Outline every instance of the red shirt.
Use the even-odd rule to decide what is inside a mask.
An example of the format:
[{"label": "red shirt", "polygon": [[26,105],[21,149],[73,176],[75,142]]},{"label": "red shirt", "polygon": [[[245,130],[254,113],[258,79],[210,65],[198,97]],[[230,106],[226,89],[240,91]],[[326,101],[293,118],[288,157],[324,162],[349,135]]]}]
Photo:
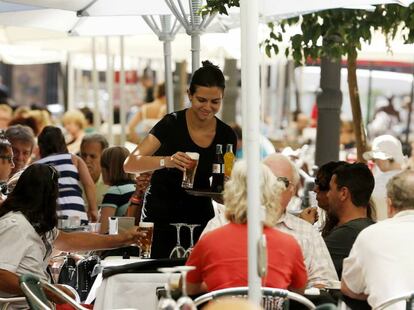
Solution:
[{"label": "red shirt", "polygon": [[[189,272],[187,276],[187,281],[191,283],[198,283],[205,282],[209,291],[231,287],[248,286],[247,255],[247,224],[237,224],[231,223],[208,233],[199,240],[195,246],[186,264],[190,266],[195,266],[196,270]],[[265,228],[264,232],[266,236],[268,255],[268,272],[263,286],[286,289],[289,288],[304,288],[307,282],[307,276],[302,253],[300,247],[294,238],[273,228]]]}]

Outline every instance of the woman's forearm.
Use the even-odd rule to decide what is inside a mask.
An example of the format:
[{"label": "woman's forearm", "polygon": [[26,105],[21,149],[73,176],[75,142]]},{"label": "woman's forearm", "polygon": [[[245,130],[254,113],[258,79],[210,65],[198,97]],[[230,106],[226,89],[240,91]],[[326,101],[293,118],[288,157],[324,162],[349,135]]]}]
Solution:
[{"label": "woman's forearm", "polygon": [[134,227],[116,235],[104,235],[92,233],[78,232],[67,233],[60,231],[54,243],[56,249],[68,252],[105,249],[109,249],[121,247],[133,244],[140,244],[141,238],[145,236],[145,232],[141,232]]},{"label": "woman's forearm", "polygon": [[6,270],[2,269],[0,269],[0,291],[11,294],[16,295],[23,295],[19,285],[19,279],[17,275],[16,274]]},{"label": "woman's forearm", "polygon": [[[142,156],[130,154],[124,163],[124,168],[125,172],[130,173],[141,173],[153,171],[165,168],[169,164],[170,158],[165,156]],[[164,160],[164,163],[161,161]]]}]

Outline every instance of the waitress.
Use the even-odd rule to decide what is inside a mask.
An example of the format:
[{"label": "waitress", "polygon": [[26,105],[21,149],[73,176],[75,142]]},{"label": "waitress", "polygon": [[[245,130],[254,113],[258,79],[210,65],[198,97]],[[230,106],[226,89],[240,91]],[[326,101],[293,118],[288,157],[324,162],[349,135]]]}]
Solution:
[{"label": "waitress", "polygon": [[[204,61],[201,68],[194,72],[187,93],[191,104],[190,108],[168,114],[153,127],[147,137],[137,147],[126,160],[124,164],[125,171],[129,173],[139,173],[154,171],[150,185],[146,191],[141,217],[141,221],[154,222],[154,233],[151,258],[167,258],[176,244],[176,231],[172,223],[200,224],[194,231],[194,241],[196,242],[208,221],[214,216],[214,212],[211,199],[206,197],[199,197],[188,195],[181,186],[183,171],[190,166],[191,160],[184,152],[196,152],[200,154],[198,167],[195,176],[194,189],[206,189],[210,187],[209,179],[212,175],[212,166],[217,144],[222,144],[224,149],[226,144],[236,145],[236,136],[231,128],[215,116],[221,108],[225,86],[225,80],[222,72],[219,68],[208,61]],[[188,249],[189,245],[189,229],[184,227],[181,230],[181,245]]]}]

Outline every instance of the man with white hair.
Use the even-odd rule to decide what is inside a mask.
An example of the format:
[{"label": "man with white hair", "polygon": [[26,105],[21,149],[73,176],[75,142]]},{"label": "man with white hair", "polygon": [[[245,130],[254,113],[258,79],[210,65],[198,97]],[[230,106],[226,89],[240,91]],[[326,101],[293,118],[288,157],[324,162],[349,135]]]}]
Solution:
[{"label": "man with white hair", "polygon": [[[264,159],[263,163],[268,166],[274,175],[285,184],[286,189],[280,194],[279,200],[283,213],[275,227],[282,231],[294,237],[301,247],[308,275],[308,280],[307,287],[315,287],[319,288],[334,287],[339,282],[332,259],[323,239],[317,230],[308,222],[287,212],[286,209],[295,192],[300,180],[298,171],[294,163],[287,157],[281,154],[275,153],[268,156]],[[227,221],[224,216],[224,211],[220,211],[207,225],[203,233],[225,225]]]},{"label": "man with white hair", "polygon": [[[359,234],[348,257],[344,260],[343,267],[341,291],[350,297],[356,299],[367,300],[371,307],[376,308],[389,299],[414,292],[414,266],[413,262],[414,252],[412,245],[414,241],[414,171],[407,170],[392,177],[387,186],[387,194],[388,214],[390,218],[368,227]],[[406,309],[403,301],[387,308],[388,309]]]},{"label": "man with white hair", "polygon": [[375,204],[377,220],[382,220],[387,218],[386,187],[387,182],[396,174],[402,171],[402,165],[404,161],[404,156],[402,150],[402,144],[398,139],[390,135],[382,135],[375,138],[372,143],[371,151],[365,152],[363,155],[364,159],[369,160],[373,160],[379,170],[374,174],[375,178],[375,186],[372,194],[372,198]]},{"label": "man with white hair", "polygon": [[291,235],[297,240],[301,247],[308,273],[308,282],[307,287],[333,287],[338,280],[338,278],[333,263],[325,243],[318,231],[308,222],[286,212],[287,207],[296,190],[300,179],[298,171],[293,162],[284,155],[275,153],[270,155],[264,159],[263,163],[269,167],[275,176],[285,183],[286,189],[281,193],[280,202],[281,206],[284,211],[276,226],[280,230]]}]

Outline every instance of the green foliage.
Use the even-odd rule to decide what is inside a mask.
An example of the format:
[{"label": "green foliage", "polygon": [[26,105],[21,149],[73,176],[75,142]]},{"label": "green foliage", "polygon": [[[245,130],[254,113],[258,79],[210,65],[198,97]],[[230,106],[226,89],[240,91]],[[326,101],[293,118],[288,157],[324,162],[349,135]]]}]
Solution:
[{"label": "green foliage", "polygon": [[[325,56],[334,60],[351,53],[354,57],[361,48],[361,42],[371,42],[372,30],[378,30],[384,33],[388,41],[392,40],[400,29],[404,29],[407,33],[404,37],[405,43],[414,43],[414,3],[407,8],[396,4],[377,5],[374,11],[350,9],[336,9],[321,11],[280,21],[277,26],[269,22],[269,36],[261,44],[267,56],[271,57],[272,53],[279,54],[282,37],[287,25],[300,25],[302,34],[296,34],[291,37],[288,48],[283,50],[286,56],[291,55],[297,64],[301,64],[307,59],[316,59]],[[207,0],[207,5],[202,9],[202,14],[217,12],[228,15],[227,8],[239,5],[239,0]]]},{"label": "green foliage", "polygon": [[301,34],[296,34],[290,37],[289,45],[285,52],[286,56],[291,55],[297,64],[303,64],[305,60],[311,59],[315,60],[321,57],[327,57],[334,60],[340,59],[343,56],[348,56],[357,57],[357,51],[361,49],[361,43],[366,42],[370,43],[373,30],[381,31],[386,37],[388,42],[396,36],[398,30],[406,30],[407,33],[404,38],[406,43],[414,43],[414,4],[408,7],[404,7],[396,4],[390,4],[388,5],[377,5],[374,11],[343,9],[325,10],[302,16],[280,21],[278,29],[274,24],[269,24],[269,37],[262,43],[266,51],[272,51],[274,48],[267,48],[268,44],[273,47],[274,44],[278,45],[282,40],[279,39],[284,32],[286,25],[299,25],[301,30]]},{"label": "green foliage", "polygon": [[201,10],[202,17],[203,16],[209,14],[218,12],[220,14],[228,15],[227,8],[234,7],[240,7],[239,0],[206,0],[207,4]]}]

